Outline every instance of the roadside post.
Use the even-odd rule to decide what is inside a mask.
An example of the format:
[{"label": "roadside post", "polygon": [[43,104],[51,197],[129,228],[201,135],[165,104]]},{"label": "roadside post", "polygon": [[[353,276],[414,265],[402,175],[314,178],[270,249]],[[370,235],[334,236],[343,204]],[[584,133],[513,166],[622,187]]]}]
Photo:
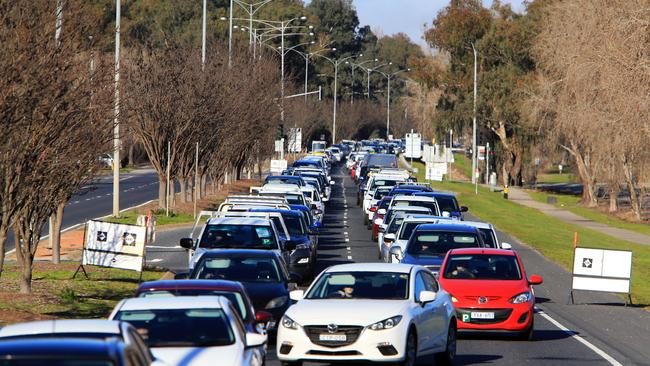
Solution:
[{"label": "roadside post", "polygon": [[509,190],[509,186],[507,185],[505,185],[503,191],[503,198],[507,200],[508,198]]}]

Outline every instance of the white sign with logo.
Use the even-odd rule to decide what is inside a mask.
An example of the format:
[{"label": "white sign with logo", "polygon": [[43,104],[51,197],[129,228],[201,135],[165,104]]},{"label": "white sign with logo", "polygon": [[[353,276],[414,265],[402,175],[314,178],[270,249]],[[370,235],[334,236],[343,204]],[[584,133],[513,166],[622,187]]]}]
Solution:
[{"label": "white sign with logo", "polygon": [[[119,268],[141,272],[143,270],[145,251],[145,247],[147,243],[147,238],[154,235],[149,235],[147,226],[143,226],[120,224],[91,220],[86,223],[86,234],[82,257],[82,265],[92,265],[104,267]],[[153,227],[149,230],[153,231]]]},{"label": "white sign with logo", "polygon": [[438,181],[442,181],[445,174],[447,174],[447,167],[446,163],[433,163],[427,162],[426,165],[425,179],[428,180]]},{"label": "white sign with logo", "polygon": [[298,153],[301,152],[302,148],[302,129],[300,128],[291,128],[289,135],[288,150],[290,152]]},{"label": "white sign with logo", "polygon": [[630,294],[630,284],[632,264],[632,251],[611,250],[588,248],[576,248],[575,251],[573,267],[572,290],[580,290],[619,293]]},{"label": "white sign with logo", "polygon": [[270,172],[277,175],[281,174],[283,171],[287,169],[288,165],[288,164],[287,160],[282,159],[284,160],[271,160]]}]

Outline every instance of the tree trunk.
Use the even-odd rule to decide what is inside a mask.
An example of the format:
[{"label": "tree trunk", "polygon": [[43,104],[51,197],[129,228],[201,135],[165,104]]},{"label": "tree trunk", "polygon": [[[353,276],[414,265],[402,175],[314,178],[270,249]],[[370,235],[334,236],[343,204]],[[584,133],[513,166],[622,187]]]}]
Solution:
[{"label": "tree trunk", "polygon": [[596,186],[594,177],[591,173],[588,164],[588,157],[584,158],[577,150],[571,149],[567,149],[571,154],[576,162],[580,179],[583,185],[583,190],[581,202],[588,207],[597,207],[597,199],[595,191]]},{"label": "tree trunk", "polygon": [[627,187],[629,192],[631,204],[636,219],[640,221],[642,217],[641,216],[641,208],[639,199],[635,180],[633,172],[633,168],[631,164],[625,156],[623,159],[623,165]]},{"label": "tree trunk", "polygon": [[[21,275],[19,280],[20,292],[22,294],[31,294],[32,286],[32,275],[33,257],[30,252],[30,248],[29,243],[25,241],[22,231],[18,223],[14,223],[14,233],[16,250],[17,262],[21,268]],[[21,239],[23,239],[23,243],[21,246]]]},{"label": "tree trunk", "polygon": [[52,214],[52,221],[53,225],[52,230],[52,263],[56,264],[60,264],[61,235],[61,229],[63,214],[64,214],[65,202],[63,202],[58,205],[56,212]]},{"label": "tree trunk", "polygon": [[128,151],[128,165],[129,167],[133,167],[134,165],[134,158],[135,142],[134,142],[130,144]]},{"label": "tree trunk", "polygon": [[170,208],[175,207],[176,201],[175,187],[175,183],[174,178],[170,178],[170,183],[169,192],[170,192],[169,199],[170,201],[169,206]]},{"label": "tree trunk", "polygon": [[158,204],[159,208],[165,208],[166,202],[166,177],[164,176],[159,176],[159,195]]},{"label": "tree trunk", "polygon": [[613,213],[618,211],[618,201],[617,201],[620,190],[620,187],[618,183],[614,183],[610,185],[609,196],[609,212]]},{"label": "tree trunk", "polygon": [[187,182],[185,179],[181,178],[179,179],[180,191],[180,199],[181,203],[186,203],[187,201]]},{"label": "tree trunk", "polygon": [[207,194],[206,190],[207,180],[207,176],[208,175],[204,174],[200,177],[200,185],[201,197],[205,197]]}]

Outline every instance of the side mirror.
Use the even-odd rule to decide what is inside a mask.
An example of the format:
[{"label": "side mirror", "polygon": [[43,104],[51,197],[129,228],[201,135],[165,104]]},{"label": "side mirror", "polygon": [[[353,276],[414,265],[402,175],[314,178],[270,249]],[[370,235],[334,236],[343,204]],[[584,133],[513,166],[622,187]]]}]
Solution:
[{"label": "side mirror", "polygon": [[321,222],[316,222],[314,226],[317,228],[320,228],[322,226]]},{"label": "side mirror", "polygon": [[380,215],[385,215],[387,211],[385,208],[383,208],[378,210],[377,209],[377,213]]},{"label": "side mirror", "polygon": [[368,210],[371,212],[375,212],[377,211],[377,207],[375,206],[372,207]]},{"label": "side mirror", "polygon": [[385,234],[383,238],[384,242],[390,243],[395,241],[396,237],[396,234],[392,233],[388,233],[390,234]]},{"label": "side mirror", "polygon": [[392,246],[389,251],[390,256],[396,258],[398,262],[399,260],[400,262],[403,257],[403,253],[401,247],[397,246]]},{"label": "side mirror", "polygon": [[468,212],[469,210],[470,209],[466,206],[461,206],[460,209],[461,212]]},{"label": "side mirror", "polygon": [[449,218],[451,216],[450,212],[447,211],[443,211],[442,213],[442,217],[446,217]]},{"label": "side mirror", "polygon": [[180,240],[180,246],[185,249],[189,249],[188,250],[193,248],[194,242],[192,238],[183,238],[181,239]]},{"label": "side mirror", "polygon": [[421,291],[419,294],[419,302],[423,304],[424,304],[435,301],[436,297],[436,293],[431,291]]},{"label": "side mirror", "polygon": [[378,232],[381,233],[385,233],[385,231],[386,229],[381,225],[383,221],[380,220],[382,219],[376,219],[375,222],[376,225],[378,225]]},{"label": "side mirror", "polygon": [[328,183],[332,186],[335,185],[335,181],[333,180],[332,180]]},{"label": "side mirror", "polygon": [[541,276],[536,275],[532,275],[529,280],[529,284],[532,285],[539,285],[543,283],[543,280]]},{"label": "side mirror", "polygon": [[251,333],[246,333],[246,347],[249,348],[259,347],[267,343],[267,337],[265,334]]},{"label": "side mirror", "polygon": [[317,215],[318,215],[322,214],[322,210],[318,209],[314,209],[314,214]]},{"label": "side mirror", "polygon": [[272,320],[273,319],[273,315],[271,313],[261,310],[259,311],[257,311],[255,315],[256,317],[256,322],[259,323],[266,323]]},{"label": "side mirror", "polygon": [[508,243],[503,242],[501,245],[501,249],[512,250],[512,245]]},{"label": "side mirror", "polygon": [[174,274],[174,279],[176,280],[189,279],[190,275],[188,272],[181,272],[183,273],[178,273]]},{"label": "side mirror", "polygon": [[299,301],[303,299],[304,297],[304,290],[294,290],[289,293],[290,299],[293,301]]}]

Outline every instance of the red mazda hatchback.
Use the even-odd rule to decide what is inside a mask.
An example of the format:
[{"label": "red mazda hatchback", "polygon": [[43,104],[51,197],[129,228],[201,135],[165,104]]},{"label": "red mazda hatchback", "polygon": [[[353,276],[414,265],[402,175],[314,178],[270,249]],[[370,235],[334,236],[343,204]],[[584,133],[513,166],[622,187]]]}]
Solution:
[{"label": "red mazda hatchback", "polygon": [[499,330],[517,332],[523,339],[532,340],[534,327],[534,309],[535,299],[532,285],[542,284],[542,277],[534,275],[527,279],[522,262],[516,252],[510,250],[479,248],[472,249],[456,249],[448,252],[440,270],[439,282],[446,291],[452,295],[452,301],[457,311],[457,326],[459,330]]}]

